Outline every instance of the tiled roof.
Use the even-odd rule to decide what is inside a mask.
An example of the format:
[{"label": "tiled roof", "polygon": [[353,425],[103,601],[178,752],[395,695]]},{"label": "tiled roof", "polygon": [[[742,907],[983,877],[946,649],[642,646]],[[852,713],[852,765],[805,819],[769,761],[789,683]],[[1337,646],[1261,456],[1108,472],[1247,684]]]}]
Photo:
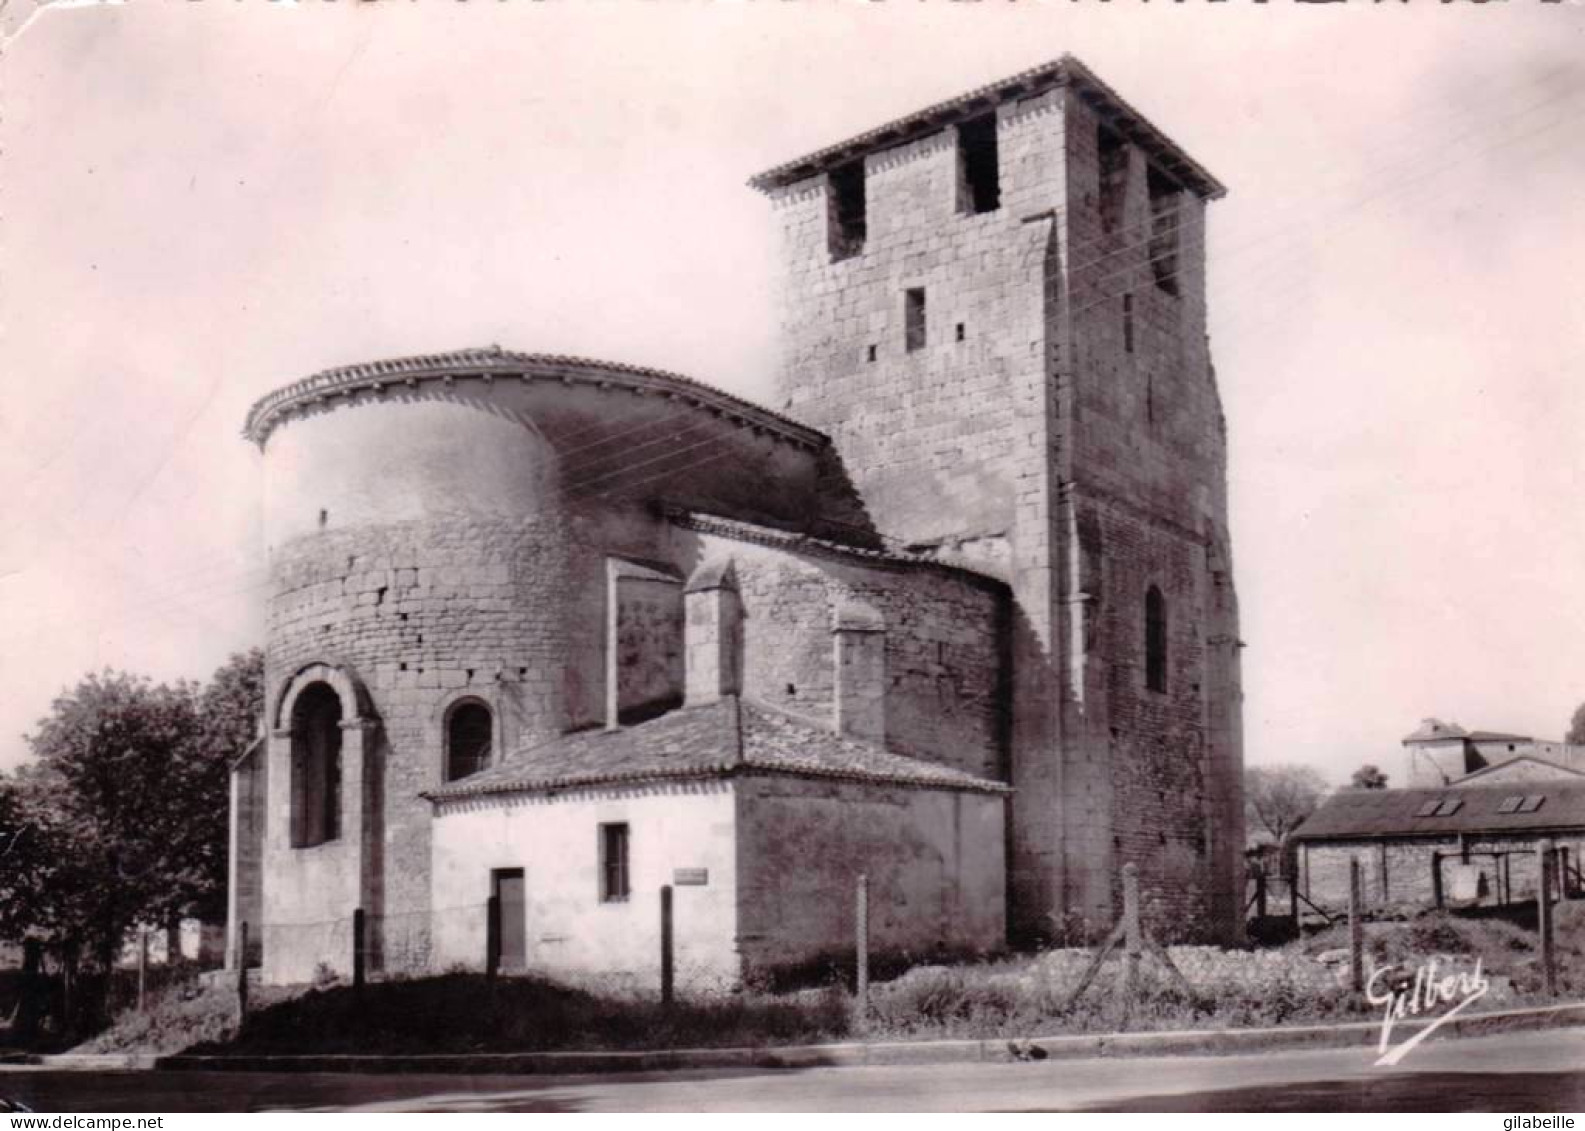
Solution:
[{"label": "tiled roof", "polygon": [[1160,166],[1202,197],[1216,199],[1226,194],[1224,186],[1072,55],[1064,54],[1060,58],[931,106],[762,173],[750,179],[750,186],[763,190],[794,183],[874,152],[921,138],[1007,101],[1031,97],[1060,86],[1070,86],[1111,120],[1111,124],[1151,155]]},{"label": "tiled roof", "polygon": [[911,552],[889,544],[882,549],[843,543],[810,535],[785,531],[705,512],[680,508],[670,508],[664,513],[672,524],[688,530],[810,555],[849,561],[884,569],[924,569],[949,574],[983,587],[1005,591],[1006,582],[971,567],[933,555]]},{"label": "tiled roof", "polygon": [[1418,728],[1402,740],[1403,744],[1465,738],[1469,733],[1456,723],[1447,723],[1435,718],[1428,718],[1423,720]]},{"label": "tiled roof", "polygon": [[[1293,835],[1306,840],[1399,836],[1435,836],[1462,833],[1512,832],[1585,828],[1585,784],[1566,784],[1550,781],[1527,781],[1505,785],[1434,789],[1343,789],[1327,800]],[[1499,812],[1500,805],[1511,796],[1544,796],[1541,806],[1533,812]],[[1462,801],[1454,813],[1443,816],[1418,816],[1432,800]]]},{"label": "tiled roof", "polygon": [[387,387],[476,375],[611,386],[655,392],[690,402],[747,426],[767,430],[816,450],[829,442],[823,434],[788,417],[683,375],[639,366],[559,355],[524,353],[492,346],[374,361],[326,369],[269,393],[251,406],[242,432],[247,439],[262,444],[280,417],[299,404],[316,402],[365,390],[377,392]]},{"label": "tiled roof", "polygon": [[946,767],[892,753],[875,744],[851,740],[813,723],[758,704],[730,697],[713,704],[673,711],[640,725],[612,730],[596,729],[572,733],[525,750],[497,766],[424,794],[437,800],[615,784],[721,776],[754,771],[874,783],[999,793],[1008,791],[1008,786]]},{"label": "tiled roof", "polygon": [[[1519,765],[1539,766],[1562,775],[1585,777],[1585,771],[1551,760],[1528,754],[1522,754],[1481,768],[1454,780],[1451,785],[1462,787],[1467,783],[1508,770]],[[1548,779],[1538,778],[1534,781],[1543,782]]]}]

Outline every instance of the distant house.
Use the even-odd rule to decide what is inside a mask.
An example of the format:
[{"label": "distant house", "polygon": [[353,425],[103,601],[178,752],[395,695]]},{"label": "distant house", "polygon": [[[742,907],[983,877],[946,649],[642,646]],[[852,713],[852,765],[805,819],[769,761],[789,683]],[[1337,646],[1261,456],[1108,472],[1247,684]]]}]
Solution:
[{"label": "distant house", "polygon": [[[1350,860],[1361,861],[1365,907],[1406,906],[1415,908],[1489,906],[1536,898],[1538,848],[1545,839],[1554,843],[1553,898],[1576,898],[1582,891],[1581,859],[1585,849],[1585,775],[1525,756],[1438,789],[1341,790],[1324,803],[1293,835],[1299,892],[1318,907],[1336,911],[1347,906]],[[1537,775],[1561,770],[1549,779]]]},{"label": "distant house", "polygon": [[1585,747],[1552,740],[1540,740],[1528,735],[1482,730],[1468,731],[1457,724],[1427,717],[1415,731],[1402,740],[1408,759],[1406,785],[1411,788],[1433,788],[1459,781],[1476,773],[1523,758],[1554,767],[1561,772],[1585,775]]}]

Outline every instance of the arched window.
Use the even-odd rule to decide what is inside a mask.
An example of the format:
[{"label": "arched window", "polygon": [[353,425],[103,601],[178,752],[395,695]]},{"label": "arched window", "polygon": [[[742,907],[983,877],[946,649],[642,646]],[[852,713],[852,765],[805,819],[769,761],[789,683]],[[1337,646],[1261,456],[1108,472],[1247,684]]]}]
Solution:
[{"label": "arched window", "polygon": [[340,838],[341,819],[341,732],[342,710],[340,698],[330,685],[316,681],[300,693],[293,707],[291,731],[292,755],[292,842],[295,847],[310,847]]},{"label": "arched window", "polygon": [[1165,599],[1157,587],[1151,586],[1147,591],[1145,603],[1146,632],[1145,637],[1146,685],[1149,690],[1164,693],[1167,689],[1167,612]]},{"label": "arched window", "polygon": [[478,700],[465,700],[452,708],[447,717],[446,734],[446,781],[452,781],[469,776],[489,766],[493,736],[493,717],[489,707]]}]

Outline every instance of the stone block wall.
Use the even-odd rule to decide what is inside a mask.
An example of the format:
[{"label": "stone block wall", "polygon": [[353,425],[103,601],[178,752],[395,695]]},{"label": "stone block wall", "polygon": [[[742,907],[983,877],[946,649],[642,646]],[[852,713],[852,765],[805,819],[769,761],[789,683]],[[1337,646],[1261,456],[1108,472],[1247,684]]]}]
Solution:
[{"label": "stone block wall", "polygon": [[[1048,933],[1054,914],[1108,920],[1118,905],[1117,867],[1134,858],[1144,880],[1208,935],[1237,935],[1242,837],[1239,645],[1227,517],[1225,427],[1205,337],[1204,203],[1193,191],[1170,191],[1139,145],[1122,142],[1123,167],[1106,175],[1118,195],[1103,201],[1099,116],[1088,100],[1061,88],[997,107],[1001,205],[980,215],[961,212],[956,128],[865,156],[867,236],[860,252],[834,261],[827,243],[828,175],[769,190],[782,230],[783,351],[780,404],[830,436],[881,535],[971,557],[1009,581],[1014,599],[1007,630],[1012,677],[1009,771],[1015,788],[1009,868],[1015,933],[1026,938]],[[1144,592],[1159,585],[1171,610],[1171,680],[1165,697],[1135,694]],[[907,348],[907,291],[924,290],[927,328],[922,348]],[[1171,255],[1174,268],[1164,287],[1153,264]]]},{"label": "stone block wall", "polygon": [[879,786],[786,777],[752,776],[738,781],[738,837],[739,947],[747,976],[766,975],[854,952],[856,881],[861,872],[869,879],[869,937],[872,954],[907,953],[920,958],[936,953],[994,952],[1005,942],[1004,796],[990,794]]},{"label": "stone block wall", "polygon": [[[1538,888],[1537,837],[1517,835],[1513,836],[1467,836],[1462,844],[1453,836],[1438,839],[1347,841],[1301,844],[1298,855],[1300,889],[1312,901],[1334,913],[1347,910],[1350,860],[1358,859],[1361,865],[1364,903],[1367,909],[1397,904],[1426,909],[1436,906],[1432,854],[1440,854],[1443,861],[1444,900],[1451,898],[1448,868],[1464,860],[1478,868],[1483,878],[1482,905],[1496,904],[1500,892],[1507,892],[1511,901],[1535,900]],[[1566,850],[1570,866],[1578,869],[1585,846],[1585,836],[1554,837],[1554,846]]]},{"label": "stone block wall", "polygon": [[[418,795],[443,783],[446,711],[462,697],[485,702],[494,715],[493,761],[522,742],[552,737],[565,730],[570,626],[565,615],[570,533],[560,506],[552,456],[521,423],[462,401],[360,403],[280,426],[266,449],[267,537],[271,547],[266,667],[275,735],[271,740],[271,827],[283,829],[267,843],[265,869],[266,967],[278,981],[312,974],[315,953],[336,966],[349,964],[350,913],[361,904],[370,920],[372,965],[423,967],[427,964],[431,806]],[[342,695],[343,727],[357,721],[360,756],[351,763],[343,740],[342,812],[358,816],[339,839],[313,848],[293,848],[284,830],[290,803],[291,719],[278,714],[298,672],[321,664],[354,690]]]},{"label": "stone block wall", "polygon": [[969,573],[930,566],[882,568],[851,558],[793,551],[715,535],[678,531],[680,559],[733,559],[742,611],[743,689],[746,695],[829,727],[835,727],[836,644],[832,633],[834,612],[846,603],[861,602],[878,612],[885,624],[884,645],[886,745],[904,753],[999,781],[1006,779],[1007,665],[1004,649],[1005,591],[995,582]]}]

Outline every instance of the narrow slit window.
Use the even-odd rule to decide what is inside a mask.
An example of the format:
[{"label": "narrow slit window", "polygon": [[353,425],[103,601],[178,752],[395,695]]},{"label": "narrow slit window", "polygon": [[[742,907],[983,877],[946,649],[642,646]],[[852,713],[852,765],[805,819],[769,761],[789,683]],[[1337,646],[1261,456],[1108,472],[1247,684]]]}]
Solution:
[{"label": "narrow slit window", "polygon": [[1099,210],[1103,231],[1109,233],[1116,231],[1122,221],[1127,192],[1128,170],[1128,147],[1123,137],[1108,127],[1100,126],[1097,133],[1099,181]]},{"label": "narrow slit window", "polygon": [[629,826],[625,823],[600,824],[600,865],[601,883],[600,898],[602,902],[622,902],[627,900],[630,894],[629,871]]},{"label": "narrow slit window", "polygon": [[926,318],[926,297],[924,288],[910,288],[905,293],[905,348],[909,353],[925,348],[927,325]]},{"label": "narrow slit window", "polygon": [[832,170],[828,175],[828,246],[832,260],[837,261],[853,257],[862,252],[867,235],[867,212],[864,162],[859,161]]},{"label": "narrow slit window", "polygon": [[959,177],[959,212],[971,214],[981,214],[997,210],[1000,204],[999,162],[996,115],[991,113],[961,123],[957,129]]},{"label": "narrow slit window", "polygon": [[1157,287],[1164,292],[1175,295],[1179,293],[1178,270],[1178,235],[1180,220],[1179,208],[1180,188],[1172,179],[1152,166],[1149,170],[1147,179],[1150,205],[1151,234],[1149,244],[1149,254],[1152,271]]},{"label": "narrow slit window", "polygon": [[1135,348],[1134,323],[1134,302],[1132,293],[1123,295],[1123,304],[1122,308],[1124,347],[1126,353],[1133,353]]},{"label": "narrow slit window", "polygon": [[1157,587],[1151,586],[1147,592],[1145,604],[1146,622],[1145,644],[1146,662],[1146,682],[1148,690],[1163,693],[1167,691],[1167,614],[1165,598]]}]

